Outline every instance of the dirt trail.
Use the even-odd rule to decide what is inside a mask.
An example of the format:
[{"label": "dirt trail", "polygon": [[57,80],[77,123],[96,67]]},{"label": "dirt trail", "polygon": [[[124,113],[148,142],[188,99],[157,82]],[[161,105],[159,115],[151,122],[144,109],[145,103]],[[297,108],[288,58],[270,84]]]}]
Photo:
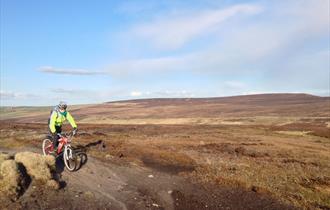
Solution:
[{"label": "dirt trail", "polygon": [[[58,159],[58,170],[60,177],[64,184],[62,189],[54,193],[40,192],[34,192],[31,187],[18,201],[23,209],[91,209],[110,209],[114,210],[119,209],[125,210],[136,209],[245,209],[294,209],[292,207],[282,204],[269,197],[250,191],[225,187],[216,187],[208,185],[204,185],[194,184],[179,176],[143,167],[130,163],[122,163],[117,160],[110,160],[103,162],[89,156],[86,164],[83,165],[81,169],[75,172],[69,172],[65,170],[63,164]],[[12,153],[17,151],[1,149],[0,150]],[[35,148],[27,148],[31,151],[38,152]]]},{"label": "dirt trail", "polygon": [[105,197],[111,205],[112,208],[119,209],[144,209],[148,207],[163,207],[166,209],[174,209],[174,203],[171,194],[178,184],[184,182],[183,178],[154,171],[134,165],[127,166],[127,165],[122,166],[111,163],[103,163],[93,158],[89,158],[88,163],[75,173],[64,172],[62,178],[64,180],[68,183],[69,188],[93,192],[98,197]]}]

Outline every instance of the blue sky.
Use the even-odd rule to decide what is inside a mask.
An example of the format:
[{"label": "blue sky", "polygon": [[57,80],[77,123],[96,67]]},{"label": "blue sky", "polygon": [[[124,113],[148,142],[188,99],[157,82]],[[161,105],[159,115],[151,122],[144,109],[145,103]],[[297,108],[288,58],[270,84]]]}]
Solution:
[{"label": "blue sky", "polygon": [[1,5],[0,34],[1,106],[31,105],[52,105],[63,99],[70,104],[95,103],[125,99],[163,97],[208,97],[277,92],[300,92],[329,97],[330,70],[329,57],[329,0],[245,1],[220,0],[216,1],[174,1],[168,0],[118,1],[38,0],[23,1],[15,0],[0,0]]}]

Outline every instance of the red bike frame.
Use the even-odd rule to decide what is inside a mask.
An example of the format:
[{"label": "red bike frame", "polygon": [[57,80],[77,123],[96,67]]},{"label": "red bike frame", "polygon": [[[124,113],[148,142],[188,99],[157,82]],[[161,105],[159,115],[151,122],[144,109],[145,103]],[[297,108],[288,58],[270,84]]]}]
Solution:
[{"label": "red bike frame", "polygon": [[68,133],[70,134],[58,134],[59,137],[58,142],[58,146],[56,151],[54,151],[54,149],[53,142],[49,139],[47,139],[51,141],[51,144],[50,144],[44,148],[44,153],[47,154],[51,153],[52,151],[56,152],[56,155],[58,155],[62,152],[64,147],[71,142],[73,135],[72,137],[72,132]]},{"label": "red bike frame", "polygon": [[63,136],[62,135],[58,141],[59,141],[59,142],[57,150],[57,154],[60,154],[65,144],[66,145],[68,142],[68,138]]}]

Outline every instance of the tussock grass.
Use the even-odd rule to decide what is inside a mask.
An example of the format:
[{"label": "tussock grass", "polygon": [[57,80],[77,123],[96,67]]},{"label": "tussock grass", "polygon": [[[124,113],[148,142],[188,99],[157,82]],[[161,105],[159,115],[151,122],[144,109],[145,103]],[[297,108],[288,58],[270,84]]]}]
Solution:
[{"label": "tussock grass", "polygon": [[36,184],[40,183],[39,188],[43,185],[51,189],[59,189],[59,183],[53,178],[53,174],[55,171],[55,158],[51,156],[43,156],[39,154],[30,152],[20,152],[15,155],[15,160],[14,157],[7,154],[0,153],[0,201],[16,200],[19,196],[23,194],[30,184],[31,180],[36,182]]},{"label": "tussock grass", "polygon": [[9,160],[10,159],[10,155],[9,154],[1,153],[0,154],[0,167],[3,161],[4,163],[5,160]]},{"label": "tussock grass", "polygon": [[[329,138],[321,137],[305,131],[311,132],[320,129],[325,132],[329,130],[324,122],[328,122],[329,118],[307,118],[303,120],[296,118],[274,118],[252,119],[242,118],[243,125],[110,125],[80,124],[82,136],[78,135],[73,144],[78,143],[86,146],[102,138],[106,147],[93,146],[89,148],[89,155],[108,161],[110,156],[118,160],[131,161],[168,172],[178,172],[198,181],[221,185],[235,186],[259,193],[265,193],[301,208],[312,209],[323,207],[330,208],[329,180],[330,168],[330,161]],[[40,129],[39,134],[43,131],[41,125],[20,125],[14,124],[7,129],[3,124],[0,136],[0,145],[8,141],[8,146],[21,142],[27,146],[35,145],[40,148],[42,138],[36,136],[34,141],[23,139],[22,132],[34,137],[36,129]],[[227,120],[231,122],[241,121],[238,117]],[[11,134],[13,125],[20,132]]]},{"label": "tussock grass", "polygon": [[17,153],[15,156],[15,161],[21,163],[25,166],[26,169],[28,174],[33,178],[44,183],[52,179],[52,171],[54,171],[55,167],[55,158],[52,156],[43,156],[39,154],[31,152],[23,152],[21,153]]},{"label": "tussock grass", "polygon": [[18,168],[18,164],[13,160],[6,160],[1,163],[0,170],[0,195],[1,193],[8,197],[13,198],[17,198],[18,194],[21,189],[21,185],[23,178]]}]

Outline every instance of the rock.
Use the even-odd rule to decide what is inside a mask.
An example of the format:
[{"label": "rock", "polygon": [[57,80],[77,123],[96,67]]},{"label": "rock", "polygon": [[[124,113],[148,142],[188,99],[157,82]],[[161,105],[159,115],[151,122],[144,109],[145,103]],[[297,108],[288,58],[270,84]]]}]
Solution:
[{"label": "rock", "polygon": [[149,178],[153,178],[155,177],[151,174],[152,175],[148,175]]},{"label": "rock", "polygon": [[252,191],[258,193],[268,193],[266,192],[268,191],[263,188],[256,186],[253,185],[251,188]]},{"label": "rock", "polygon": [[86,191],[85,193],[84,191],[84,195],[88,197],[93,197],[95,195],[90,191]]},{"label": "rock", "polygon": [[104,156],[106,157],[104,158],[108,159],[112,159],[114,157],[112,155],[108,154]]},{"label": "rock", "polygon": [[251,189],[252,191],[257,192],[258,191],[258,187],[256,186],[252,186]]},{"label": "rock", "polygon": [[153,203],[152,206],[157,207],[159,207],[159,205],[155,203]]}]

